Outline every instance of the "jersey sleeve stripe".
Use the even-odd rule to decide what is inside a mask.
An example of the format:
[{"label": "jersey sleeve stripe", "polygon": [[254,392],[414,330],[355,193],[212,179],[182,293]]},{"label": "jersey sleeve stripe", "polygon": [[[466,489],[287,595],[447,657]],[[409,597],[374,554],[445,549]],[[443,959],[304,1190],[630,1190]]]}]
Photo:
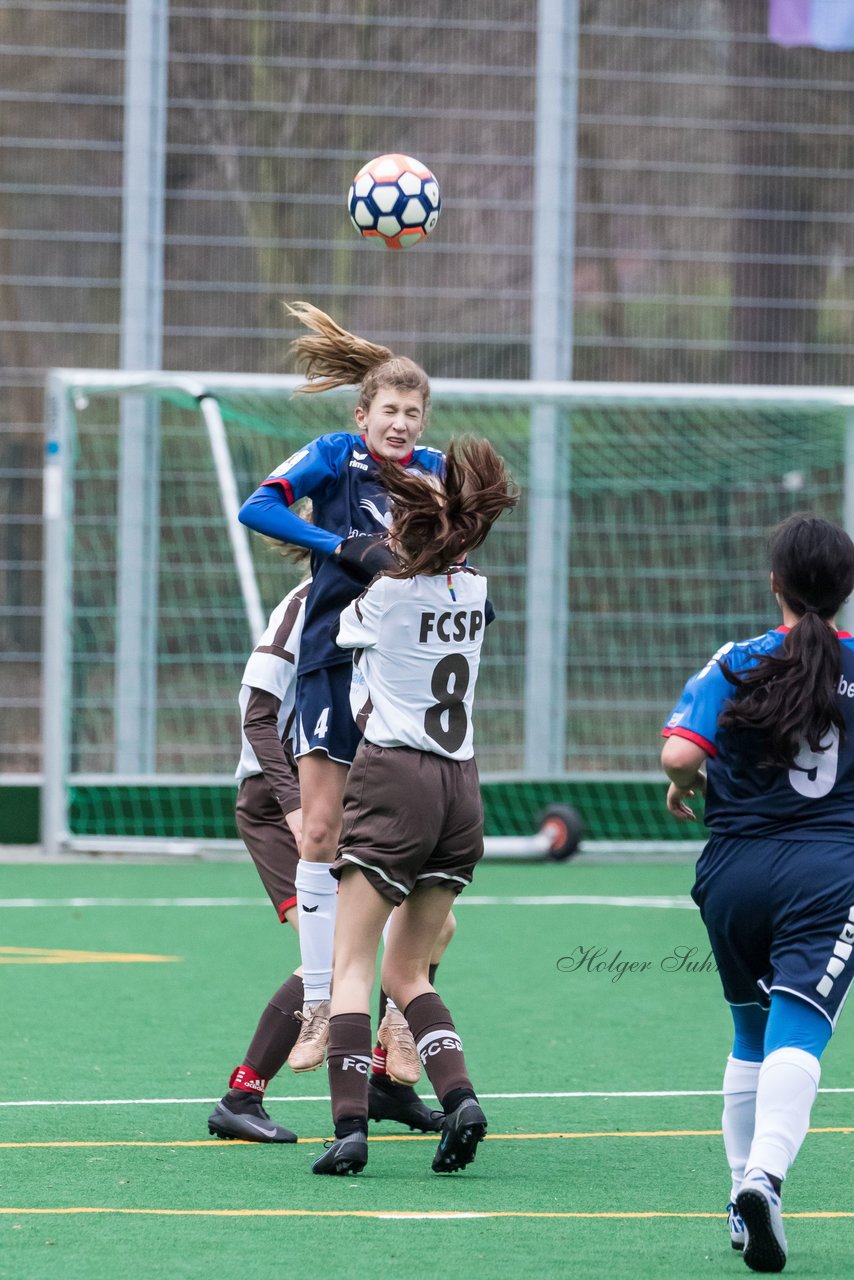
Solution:
[{"label": "jersey sleeve stripe", "polygon": [[288,480],[283,477],[271,477],[262,482],[262,486],[279,487],[283,492],[288,506],[294,505],[295,499],[292,487]]},{"label": "jersey sleeve stripe", "polygon": [[282,659],[293,665],[295,662],[295,657],[293,653],[279,645],[274,644],[272,645],[257,646],[253,653],[260,654],[270,654]]},{"label": "jersey sleeve stripe", "polygon": [[362,734],[364,735],[368,720],[373,710],[373,704],[369,695],[355,717],[357,726]]},{"label": "jersey sleeve stripe", "polygon": [[295,590],[288,603],[275,634],[273,643],[279,649],[283,650],[285,658],[292,663],[296,660],[289,648],[290,639],[304,605],[311,583],[307,583]]},{"label": "jersey sleeve stripe", "polygon": [[698,745],[709,755],[713,758],[717,756],[717,750],[715,745],[707,739],[696,733],[688,729],[680,727],[671,728],[665,727],[662,731],[662,736],[666,737],[675,736],[680,737],[693,742]]}]

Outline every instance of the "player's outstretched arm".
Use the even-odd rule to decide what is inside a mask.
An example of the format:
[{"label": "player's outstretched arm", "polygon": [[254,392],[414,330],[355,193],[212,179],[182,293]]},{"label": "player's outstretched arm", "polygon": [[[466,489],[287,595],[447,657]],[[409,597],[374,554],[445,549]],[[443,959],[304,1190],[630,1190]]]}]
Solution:
[{"label": "player's outstretched arm", "polygon": [[277,487],[262,484],[245,502],[238,513],[240,522],[254,531],[275,539],[327,555],[331,555],[342,541],[341,537],[304,520],[291,511]]},{"label": "player's outstretched arm", "polygon": [[266,690],[252,687],[243,718],[243,730],[260,766],[266,781],[286,817],[292,811],[300,808],[299,787],[288,764],[279,734],[278,721],[280,702],[278,698]]}]

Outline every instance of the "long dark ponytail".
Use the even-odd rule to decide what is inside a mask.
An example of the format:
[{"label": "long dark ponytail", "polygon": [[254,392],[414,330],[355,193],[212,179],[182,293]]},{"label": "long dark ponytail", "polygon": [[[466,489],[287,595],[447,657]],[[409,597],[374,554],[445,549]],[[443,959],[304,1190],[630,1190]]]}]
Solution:
[{"label": "long dark ponytail", "polygon": [[498,517],[517,504],[519,493],[502,460],[487,440],[470,436],[451,443],[447,452],[444,482],[438,487],[422,475],[407,471],[396,462],[384,462],[381,467],[382,480],[391,498],[392,534],[403,562],[401,569],[388,571],[388,576],[401,578],[439,574],[481,545]]},{"label": "long dark ponytail", "polygon": [[837,636],[829,623],[854,587],[854,543],[843,529],[824,519],[800,512],[790,517],[775,529],[769,541],[771,567],[777,591],[799,621],[787,633],[780,651],[761,658],[755,667],[738,676],[727,668],[725,658],[721,669],[738,691],[718,719],[722,730],[751,730],[761,753],[760,765],[791,767],[803,743],[818,752],[834,727],[844,737],[845,723],[836,699],[842,664]]}]

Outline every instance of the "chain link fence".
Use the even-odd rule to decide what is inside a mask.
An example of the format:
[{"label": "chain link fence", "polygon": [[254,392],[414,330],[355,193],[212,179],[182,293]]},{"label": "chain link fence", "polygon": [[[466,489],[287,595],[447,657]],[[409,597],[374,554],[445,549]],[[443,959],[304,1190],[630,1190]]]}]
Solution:
[{"label": "chain link fence", "polygon": [[[295,11],[240,4],[174,3],[170,10],[164,287],[165,368],[282,372],[291,331],[281,300],[308,297],[346,326],[418,358],[434,376],[526,378],[530,367],[537,33],[536,6],[517,0],[474,0],[463,9],[444,0],[302,0]],[[782,46],[769,38],[767,0],[580,0],[576,205],[574,255],[573,374],[578,380],[854,385],[854,136],[849,115],[854,52]],[[31,0],[25,5],[0,2],[0,296],[0,773],[39,769],[39,659],[42,618],[41,468],[43,372],[48,366],[114,366],[119,362],[125,5],[104,0]],[[409,254],[376,254],[358,241],[346,217],[345,196],[353,173],[372,155],[391,150],[413,153],[433,167],[443,186],[444,212],[432,239]]]}]

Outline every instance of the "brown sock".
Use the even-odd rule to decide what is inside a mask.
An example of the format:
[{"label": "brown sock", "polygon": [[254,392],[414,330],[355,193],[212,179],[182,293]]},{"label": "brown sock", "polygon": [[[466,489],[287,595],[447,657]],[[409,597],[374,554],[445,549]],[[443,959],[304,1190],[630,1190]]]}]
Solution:
[{"label": "brown sock", "polygon": [[[387,1078],[386,1060],[387,1052],[377,1040],[373,1050],[372,1065],[372,1075]],[[380,989],[379,998],[379,1007],[378,1026],[386,1013],[388,998],[384,990]],[[429,965],[428,972],[428,980],[433,986],[438,964]]]},{"label": "brown sock", "polygon": [[444,1107],[444,1099],[452,1090],[461,1089],[473,1092],[471,1081],[468,1075],[461,1042],[448,1009],[436,992],[427,992],[411,1001],[405,1012],[420,1057],[437,1096]]},{"label": "brown sock", "polygon": [[367,1133],[368,1101],[368,1072],[371,1062],[371,1023],[369,1014],[345,1013],[331,1017],[329,1025],[329,1039],[327,1053],[327,1064],[336,1137],[344,1136],[344,1132],[353,1132],[353,1125],[349,1121],[358,1120]]},{"label": "brown sock", "polygon": [[300,1025],[294,1014],[303,1008],[303,982],[300,976],[293,974],[270,999],[261,1017],[243,1062],[254,1069],[258,1076],[268,1081],[274,1077],[285,1063],[298,1037]]}]

